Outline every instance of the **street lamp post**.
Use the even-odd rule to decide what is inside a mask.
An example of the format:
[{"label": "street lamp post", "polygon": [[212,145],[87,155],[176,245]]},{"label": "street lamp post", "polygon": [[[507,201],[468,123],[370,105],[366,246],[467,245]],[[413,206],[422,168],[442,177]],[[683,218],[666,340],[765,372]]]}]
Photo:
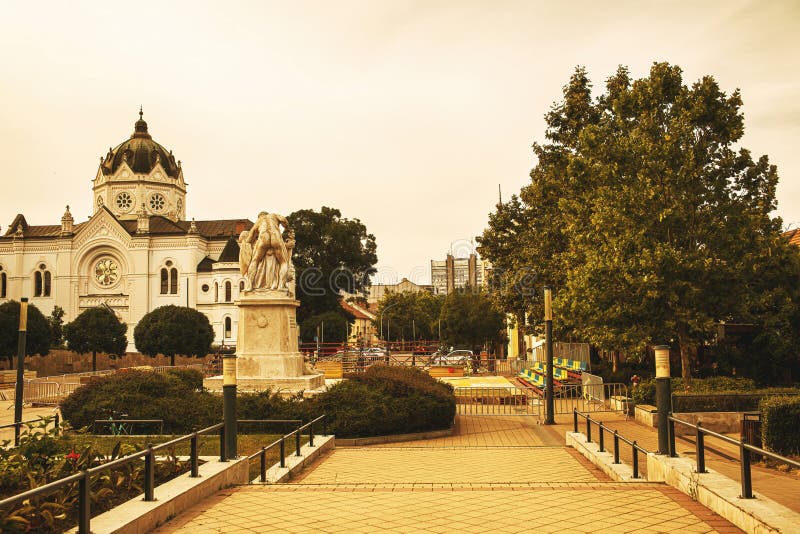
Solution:
[{"label": "street lamp post", "polygon": [[237,431],[236,408],[237,382],[237,357],[234,353],[223,356],[223,399],[224,405],[223,409],[224,421],[225,439],[226,459],[235,459],[237,456]]},{"label": "street lamp post", "polygon": [[14,433],[15,439],[15,446],[19,446],[20,429],[22,418],[24,387],[24,359],[26,351],[28,298],[21,298],[20,308],[18,338],[17,363],[17,371],[15,389]]},{"label": "street lamp post", "polygon": [[546,352],[546,382],[545,386],[546,408],[546,415],[545,424],[555,424],[554,416],[553,367],[552,317],[552,291],[549,286],[545,286],[544,291],[544,308],[545,330]]},{"label": "street lamp post", "polygon": [[670,376],[670,347],[666,345],[654,346],[656,371],[656,396],[658,415],[658,442],[659,454],[669,454],[668,417],[670,413],[671,377]]},{"label": "street lamp post", "polygon": [[[399,302],[390,305],[382,309],[380,315],[379,322],[380,320],[381,334],[382,338],[382,317],[384,313],[393,307],[398,306]],[[385,341],[386,341],[386,345],[387,359],[390,351],[389,346],[389,317],[387,317],[387,335]]]}]

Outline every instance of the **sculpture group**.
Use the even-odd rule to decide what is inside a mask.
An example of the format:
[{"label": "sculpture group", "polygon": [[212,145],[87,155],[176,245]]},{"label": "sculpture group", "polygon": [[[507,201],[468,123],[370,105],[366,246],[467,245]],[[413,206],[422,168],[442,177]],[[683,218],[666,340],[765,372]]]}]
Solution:
[{"label": "sculpture group", "polygon": [[[295,245],[294,234],[290,227],[287,219],[281,215],[261,212],[252,228],[248,231],[244,231],[240,234],[239,241],[240,251],[239,258],[241,274],[249,280],[251,290],[285,290],[291,292],[290,284],[293,278],[292,253]],[[281,227],[285,228],[287,235],[287,241],[283,239]]]}]

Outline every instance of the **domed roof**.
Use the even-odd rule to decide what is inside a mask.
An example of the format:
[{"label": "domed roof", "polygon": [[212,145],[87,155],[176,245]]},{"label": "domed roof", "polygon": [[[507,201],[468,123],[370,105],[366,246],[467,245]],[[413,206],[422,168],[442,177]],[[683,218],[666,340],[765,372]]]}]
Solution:
[{"label": "domed roof", "polygon": [[109,148],[108,152],[101,162],[101,167],[103,174],[107,175],[115,173],[122,163],[127,161],[128,166],[136,173],[148,175],[159,162],[169,177],[178,178],[180,168],[171,152],[158,143],[154,141],[149,133],[147,124],[143,119],[143,113],[140,108],[139,119],[136,121],[134,131],[130,138],[113,148]]}]

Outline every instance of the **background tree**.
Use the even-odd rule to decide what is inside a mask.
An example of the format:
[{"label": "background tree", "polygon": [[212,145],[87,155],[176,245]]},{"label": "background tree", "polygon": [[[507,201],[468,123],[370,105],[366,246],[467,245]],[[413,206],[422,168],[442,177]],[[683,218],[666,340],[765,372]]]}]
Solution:
[{"label": "background tree", "polygon": [[503,313],[497,309],[491,298],[486,293],[471,291],[467,289],[449,294],[444,300],[441,310],[442,336],[443,342],[457,348],[479,349],[485,346],[505,339],[505,323]]},{"label": "background tree", "polygon": [[[15,301],[8,301],[0,305],[0,356],[5,356],[9,363],[9,369],[13,369],[17,353],[19,325],[20,302]],[[45,355],[49,353],[50,343],[50,327],[46,318],[34,304],[28,304],[28,311],[26,347],[26,355],[38,354]]]},{"label": "background tree", "polygon": [[343,343],[347,338],[350,322],[354,318],[342,309],[336,311],[329,311],[314,315],[306,319],[301,325],[301,339],[305,342],[311,342],[315,341],[315,336],[320,335],[320,342],[331,343]]},{"label": "background tree", "polygon": [[[420,292],[407,292],[403,293],[389,292],[379,301],[374,326],[377,332],[382,332],[383,339],[391,341],[406,340],[431,340],[439,338],[439,318],[444,297],[425,291]],[[383,328],[379,322],[383,323]]]},{"label": "background tree", "polygon": [[[797,354],[796,320],[799,301],[795,290],[798,270],[780,236],[781,219],[772,217],[778,173],[765,156],[755,161],[747,150],[735,148],[744,132],[740,93],[724,94],[712,77],[705,77],[688,87],[683,82],[680,67],[656,62],[645,79],[633,80],[623,66],[607,80],[604,94],[593,100],[585,71],[579,67],[564,90],[564,98],[547,116],[547,145],[533,145],[539,161],[531,174],[532,180],[512,202],[498,207],[480,241],[486,256],[518,277],[526,269],[533,269],[540,280],[556,286],[555,310],[562,334],[569,333],[604,349],[640,351],[648,344],[671,343],[680,351],[683,375],[688,385],[699,347],[713,338],[717,322],[748,322],[759,325],[764,345],[775,345],[781,354]],[[498,299],[507,311],[516,311],[502,298]]]},{"label": "background tree", "polygon": [[[597,123],[600,114],[591,101],[591,84],[584,68],[578,67],[563,90],[563,101],[554,104],[546,116],[545,144],[534,143],[533,150],[538,162],[530,174],[531,183],[523,187],[519,195],[513,195],[509,201],[497,204],[495,212],[490,214],[488,227],[478,239],[481,255],[491,261],[493,269],[489,282],[490,294],[499,308],[512,316],[521,333],[525,333],[527,324],[534,332],[543,325],[543,286],[549,285],[557,288],[563,286],[566,274],[562,256],[567,249],[569,242],[566,233],[570,225],[583,226],[574,210],[567,212],[561,200],[589,186],[578,180],[572,179],[567,171],[569,156],[577,150],[580,132],[588,125]],[[523,354],[523,337],[518,336],[518,353]],[[556,328],[563,330],[566,325],[563,321],[556,321]]]},{"label": "background tree", "polygon": [[175,366],[175,354],[188,356],[203,357],[209,352],[214,338],[213,328],[204,314],[192,308],[170,305],[157,308],[144,316],[134,329],[134,339],[137,350],[146,355],[154,357],[159,353],[170,357],[170,365]]},{"label": "background tree", "polygon": [[367,232],[366,226],[357,219],[342,218],[340,210],[323,206],[319,212],[312,210],[299,210],[286,217],[295,232],[296,245],[294,251],[297,297],[301,304],[296,315],[301,325],[309,317],[332,311],[338,312],[340,308],[340,291],[357,294],[366,290],[370,283],[370,276],[376,272],[375,265],[377,261],[375,237]]},{"label": "background tree", "polygon": [[51,315],[47,317],[50,327],[51,333],[51,346],[55,348],[62,348],[63,342],[63,319],[65,312],[63,308],[56,305],[51,313]]},{"label": "background tree", "polygon": [[64,335],[66,339],[68,349],[81,354],[92,352],[92,371],[97,371],[96,356],[98,351],[110,354],[124,354],[128,343],[126,335],[127,331],[126,325],[120,321],[112,310],[106,307],[95,307],[83,311],[70,323],[64,327]]}]

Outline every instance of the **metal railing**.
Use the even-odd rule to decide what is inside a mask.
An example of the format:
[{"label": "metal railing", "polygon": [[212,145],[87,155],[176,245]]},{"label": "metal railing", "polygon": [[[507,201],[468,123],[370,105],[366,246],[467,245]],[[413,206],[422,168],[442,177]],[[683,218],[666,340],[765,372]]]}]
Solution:
[{"label": "metal railing", "polygon": [[675,423],[695,429],[696,461],[696,470],[698,474],[707,473],[705,466],[705,437],[710,436],[729,444],[736,445],[739,449],[740,478],[741,490],[741,499],[754,499],[752,489],[751,456],[754,453],[783,463],[796,468],[800,468],[800,462],[785,457],[758,447],[749,444],[742,440],[737,440],[702,427],[701,421],[695,424],[673,417],[670,413],[668,417],[669,439],[669,457],[676,457],[675,434]]},{"label": "metal railing", "polygon": [[614,464],[620,464],[620,441],[625,443],[631,447],[632,463],[632,478],[636,479],[640,478],[639,459],[639,453],[648,454],[648,451],[639,445],[636,440],[631,441],[621,436],[617,430],[612,431],[604,426],[603,422],[592,419],[589,414],[573,410],[573,432],[579,433],[579,425],[578,420],[580,416],[586,420],[586,433],[587,443],[592,443],[592,424],[595,423],[598,427],[598,448],[599,452],[606,452],[605,441],[605,433],[612,433],[613,439],[613,448]]},{"label": "metal railing", "polygon": [[5,499],[0,500],[0,509],[5,509],[31,498],[49,494],[58,489],[78,481],[79,488],[78,503],[79,510],[78,529],[79,534],[90,534],[91,504],[91,492],[92,478],[104,471],[116,467],[126,465],[141,458],[144,458],[144,501],[154,501],[156,452],[173,447],[178,444],[190,440],[190,463],[191,477],[195,478],[199,477],[198,436],[219,430],[220,442],[220,461],[225,463],[226,459],[224,423],[220,423],[155,446],[149,445],[146,449],[102,464]]},{"label": "metal railing", "polygon": [[[38,423],[44,422],[43,430],[46,430],[50,417],[38,417],[40,418],[1,425],[0,424],[0,429],[10,428],[14,428],[15,441],[14,439],[15,446],[19,444],[20,432],[23,425]],[[58,435],[60,428],[60,417],[58,413],[55,413],[53,418],[55,435]]]},{"label": "metal railing", "polygon": [[761,400],[767,397],[780,396],[796,396],[800,394],[795,392],[777,392],[773,393],[728,393],[724,394],[704,393],[672,393],[671,398],[672,413],[702,412],[706,411],[721,412],[738,412],[757,411]]},{"label": "metal railing", "polygon": [[[325,423],[326,416],[324,414],[301,426],[265,447],[247,457],[248,463],[256,458],[260,458],[260,474],[259,481],[263,483],[267,482],[266,474],[267,470],[267,452],[279,446],[279,463],[281,468],[286,468],[286,440],[294,437],[295,452],[295,456],[301,457],[301,435],[307,428],[308,432],[308,445],[314,448],[314,425],[322,423],[322,435],[327,435],[327,429]],[[243,420],[242,422],[287,422],[289,421],[263,420]]]},{"label": "metal railing", "polygon": [[454,392],[456,403],[457,413],[461,415],[537,415],[541,417],[542,403],[536,393],[531,389],[516,387],[455,387]]},{"label": "metal railing", "polygon": [[567,414],[576,410],[582,412],[596,412],[619,411],[624,408],[614,406],[618,399],[628,399],[628,386],[621,383],[607,383],[605,384],[564,384],[554,392],[554,410],[556,414]]}]

